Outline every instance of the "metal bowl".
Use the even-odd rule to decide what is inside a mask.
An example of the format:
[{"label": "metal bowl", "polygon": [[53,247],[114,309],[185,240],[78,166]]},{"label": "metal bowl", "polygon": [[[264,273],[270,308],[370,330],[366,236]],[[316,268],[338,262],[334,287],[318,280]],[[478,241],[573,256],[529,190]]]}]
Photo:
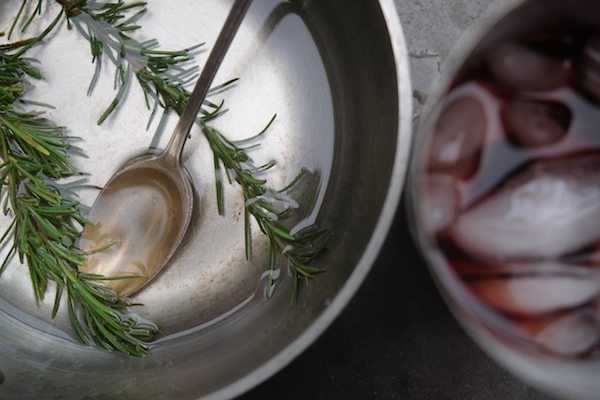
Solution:
[{"label": "metal bowl", "polygon": [[[376,258],[398,206],[411,140],[411,91],[404,38],[393,0],[351,2],[306,0],[289,1],[255,0],[215,81],[241,77],[234,88],[214,95],[224,99],[229,111],[215,122],[216,126],[236,140],[260,131],[273,114],[279,115],[253,158],[268,161],[273,158],[279,166],[267,177],[276,186],[286,184],[304,167],[310,171],[292,193],[301,204],[295,222],[300,226],[314,222],[333,231],[331,247],[316,263],[327,270],[301,291],[298,306],[290,306],[291,280],[282,264],[282,276],[270,300],[263,295],[268,252],[266,239],[253,228],[252,259],[244,260],[243,203],[235,186],[227,187],[225,217],[219,216],[215,206],[214,175],[210,150],[201,135],[193,132],[185,151],[186,165],[192,174],[199,204],[187,240],[164,271],[131,299],[145,305],[132,311],[161,325],[162,335],[154,340],[151,357],[137,358],[80,344],[73,335],[64,309],[51,321],[52,296],[36,305],[25,266],[12,262],[0,280],[0,398],[177,398],[232,398],[260,383],[289,363],[322,333],[352,297]],[[95,126],[99,104],[114,97],[114,91],[100,89],[91,101],[84,96],[92,69],[84,43],[66,33],[51,39],[59,43],[61,58],[40,47],[37,58],[56,61],[43,63],[46,80],[30,90],[57,108],[48,115],[56,121],[66,117],[73,134],[84,137],[82,146],[93,162],[80,159],[79,166],[90,173],[91,184],[102,185],[123,162],[153,145],[162,146],[166,140],[143,129],[148,117],[141,96],[129,98],[127,107],[106,124]],[[203,41],[212,44],[232,4],[220,0],[164,2],[149,0],[147,18],[163,47],[179,48]],[[1,16],[14,12],[20,0],[0,4]],[[96,192],[81,193],[83,203],[91,204]],[[167,133],[176,121],[171,117],[165,123]],[[196,55],[200,66],[206,53]]]}]

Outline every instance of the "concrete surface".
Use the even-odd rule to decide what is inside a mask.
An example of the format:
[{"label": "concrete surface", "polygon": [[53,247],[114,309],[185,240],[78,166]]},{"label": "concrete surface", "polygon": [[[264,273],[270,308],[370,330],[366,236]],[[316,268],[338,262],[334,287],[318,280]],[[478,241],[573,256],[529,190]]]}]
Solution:
[{"label": "concrete surface", "polygon": [[518,0],[396,0],[396,4],[403,26],[410,58],[411,78],[413,87],[415,116],[418,117],[430,93],[435,90],[442,77],[442,73],[452,67],[455,59],[460,57],[461,53],[477,36],[478,32],[490,24],[500,15],[519,2]]}]

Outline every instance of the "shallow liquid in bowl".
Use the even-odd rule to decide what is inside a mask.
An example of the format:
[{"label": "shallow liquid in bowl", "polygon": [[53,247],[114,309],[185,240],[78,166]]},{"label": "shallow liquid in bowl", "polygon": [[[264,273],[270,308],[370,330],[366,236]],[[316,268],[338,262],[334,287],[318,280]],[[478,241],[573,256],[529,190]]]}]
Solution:
[{"label": "shallow liquid in bowl", "polygon": [[[289,194],[301,205],[287,224],[313,224],[322,203],[332,164],[334,135],[333,106],[329,83],[321,55],[307,26],[292,4],[269,0],[258,2],[251,7],[214,81],[216,86],[233,78],[240,79],[228,89],[209,94],[208,99],[216,103],[222,100],[227,111],[211,124],[231,140],[242,140],[259,133],[276,114],[274,123],[249,154],[258,166],[274,161],[277,165],[263,175],[274,189],[284,188],[305,167],[309,172]],[[182,156],[195,188],[195,211],[184,242],[164,271],[131,300],[144,305],[131,310],[137,314],[158,324],[164,338],[212,324],[247,303],[250,298],[263,296],[268,262],[268,241],[256,224],[252,226],[252,257],[247,261],[244,240],[244,202],[239,187],[225,183],[225,216],[218,215],[216,200],[213,154],[198,127],[192,130]],[[34,83],[28,90],[28,98],[53,105],[45,115],[56,124],[68,126],[67,134],[82,138],[76,143],[89,157],[72,156],[72,162],[89,176],[88,186],[78,193],[83,204],[91,205],[99,191],[90,186],[102,186],[124,162],[151,149],[163,148],[177,121],[176,114],[161,119],[160,111],[147,127],[151,113],[136,81],[132,81],[127,95],[115,112],[100,126],[97,120],[116,95],[113,85],[115,69],[107,58],[91,96],[86,93],[95,70],[88,42],[74,30],[68,30],[64,23],[48,37],[45,44],[30,50],[45,79]],[[230,9],[230,3],[219,0],[191,1],[147,1],[148,12],[139,20],[142,30],[131,34],[138,40],[157,39],[162,50],[176,50],[206,43],[193,53],[192,65],[202,66]],[[0,309],[15,318],[66,340],[77,341],[63,306],[55,320],[50,319],[53,300],[52,289],[41,304],[36,304],[26,268],[14,259],[0,279]],[[35,19],[25,34],[15,38],[29,37],[39,33],[59,12],[58,4],[49,1],[42,9],[51,11]],[[8,33],[12,19],[21,4],[21,0],[11,0],[0,5],[0,31]],[[10,216],[0,216],[0,226],[9,226]],[[283,265],[280,282],[287,282]],[[2,260],[9,247],[0,249]],[[4,35],[0,39],[4,43],[9,39]]]},{"label": "shallow liquid in bowl", "polygon": [[531,352],[559,359],[596,358],[600,353],[600,160],[600,32],[591,30],[538,32],[497,43],[478,57],[449,91],[421,155],[425,171],[419,190],[421,201],[417,204],[418,220],[440,255],[431,262],[441,285],[446,287],[452,299],[460,304],[466,317],[518,351]]}]

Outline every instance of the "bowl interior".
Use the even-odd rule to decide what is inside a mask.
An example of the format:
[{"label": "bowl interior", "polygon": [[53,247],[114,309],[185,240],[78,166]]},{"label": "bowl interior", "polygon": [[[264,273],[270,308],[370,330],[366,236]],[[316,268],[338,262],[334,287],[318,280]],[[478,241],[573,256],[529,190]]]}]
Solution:
[{"label": "bowl interior", "polygon": [[[152,356],[140,359],[81,345],[70,330],[67,315],[62,309],[54,320],[49,319],[53,295],[36,305],[24,266],[12,263],[0,281],[0,398],[35,398],[40,394],[65,398],[167,398],[232,397],[259,383],[288,363],[320,334],[349,300],[372,264],[390,225],[399,199],[410,141],[410,87],[406,52],[395,6],[391,0],[358,2],[303,0],[284,2],[266,0],[254,2],[214,82],[240,77],[236,86],[214,95],[215,100],[224,99],[229,111],[214,122],[217,127],[237,141],[260,131],[275,113],[278,117],[252,158],[267,162],[274,159],[278,166],[266,176],[276,186],[283,187],[303,168],[310,170],[290,193],[301,205],[291,222],[299,228],[312,222],[331,230],[334,236],[329,249],[316,262],[327,270],[301,289],[298,306],[290,306],[291,280],[281,259],[281,277],[271,298],[265,299],[265,269],[268,264],[268,242],[254,225],[251,260],[245,260],[242,201],[236,185],[225,187],[225,217],[216,212],[213,161],[208,145],[199,132],[193,132],[183,154],[196,191],[197,207],[186,242],[161,274],[131,299],[145,305],[132,311],[159,324],[163,331],[153,344]],[[123,162],[151,146],[162,147],[177,119],[170,115],[164,122],[164,135],[142,130],[147,120],[142,97],[131,95],[131,112],[122,111],[104,125],[94,126],[97,108],[75,100],[84,97],[92,68],[79,40],[67,31],[51,39],[61,43],[66,64],[48,65],[48,81],[32,88],[33,94],[47,93],[48,102],[79,117],[68,121],[70,130],[86,132],[82,146],[96,162],[79,161],[89,173],[93,184],[102,185]],[[230,2],[207,0],[200,6],[192,0],[177,3],[148,1],[147,26],[152,26],[163,47],[189,46],[200,40],[212,44],[229,9]],[[76,79],[82,82],[70,96],[52,90]],[[19,0],[0,5],[3,15],[17,11]],[[97,98],[110,101],[115,92],[99,90]],[[95,192],[81,193],[83,203],[92,203]],[[50,116],[59,119],[66,116],[57,110]],[[207,51],[196,55],[200,66]],[[51,54],[39,49],[41,60]]]}]

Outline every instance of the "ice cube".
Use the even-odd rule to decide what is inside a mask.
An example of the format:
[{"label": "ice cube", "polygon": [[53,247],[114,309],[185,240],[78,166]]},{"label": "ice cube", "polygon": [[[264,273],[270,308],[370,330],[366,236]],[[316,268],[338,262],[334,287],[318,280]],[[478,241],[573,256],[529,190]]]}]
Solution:
[{"label": "ice cube", "polygon": [[587,303],[594,299],[600,292],[600,280],[597,275],[575,273],[571,274],[565,273],[549,273],[547,274],[535,274],[509,275],[490,278],[476,279],[468,282],[468,286],[475,295],[490,306],[499,311],[507,314],[519,316],[530,316],[543,315],[577,307]]},{"label": "ice cube", "polygon": [[480,151],[484,141],[487,123],[484,108],[478,100],[472,97],[466,96],[454,100],[444,108],[437,122],[431,143],[429,158],[429,165],[430,171],[454,175],[461,178],[466,178],[472,175],[477,169]]},{"label": "ice cube", "polygon": [[430,174],[427,178],[424,190],[423,202],[420,210],[426,231],[431,234],[439,233],[448,227],[454,219],[458,213],[460,202],[459,192],[456,179],[450,176]]},{"label": "ice cube", "polygon": [[497,80],[515,90],[528,91],[544,91],[556,89],[569,81],[572,67],[570,61],[551,57],[540,53],[520,44],[508,42],[502,42],[486,54],[486,62],[488,67]]},{"label": "ice cube", "polygon": [[538,147],[552,144],[565,137],[571,120],[571,114],[567,107],[559,103],[542,101],[518,100],[514,100],[508,102],[502,111],[502,115],[506,130],[513,140],[525,147]]},{"label": "ice cube", "polygon": [[451,237],[458,246],[476,258],[497,260],[557,257],[579,249],[596,241],[600,235],[600,152],[566,158],[537,161],[519,173],[507,179],[505,183],[459,216],[449,230]]},{"label": "ice cube", "polygon": [[579,311],[570,312],[553,319],[549,322],[535,335],[533,339],[544,348],[555,354],[565,356],[577,356],[589,352],[598,342],[599,337],[598,322],[595,316],[591,312],[584,310],[577,310]]}]

